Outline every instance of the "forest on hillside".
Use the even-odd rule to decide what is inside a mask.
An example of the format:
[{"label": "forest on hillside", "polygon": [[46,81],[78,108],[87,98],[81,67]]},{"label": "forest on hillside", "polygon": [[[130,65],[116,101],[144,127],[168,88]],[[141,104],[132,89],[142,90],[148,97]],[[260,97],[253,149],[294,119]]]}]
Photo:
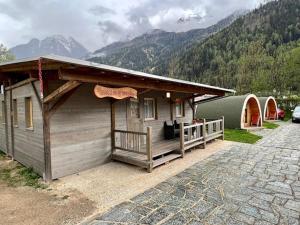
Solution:
[{"label": "forest on hillside", "polygon": [[300,0],[280,0],[273,1],[236,20],[233,24],[214,35],[208,38],[203,42],[195,45],[174,57],[169,65],[169,76],[196,81],[229,88],[234,88],[241,94],[251,92],[262,95],[271,93],[278,96],[283,95],[298,94],[300,91]]}]

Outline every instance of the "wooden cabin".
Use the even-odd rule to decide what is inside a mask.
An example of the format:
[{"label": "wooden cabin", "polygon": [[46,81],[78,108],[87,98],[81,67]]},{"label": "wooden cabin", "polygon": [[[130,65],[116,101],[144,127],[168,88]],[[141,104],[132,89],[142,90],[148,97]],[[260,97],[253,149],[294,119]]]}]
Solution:
[{"label": "wooden cabin", "polygon": [[207,124],[199,123],[192,123],[195,116],[194,103],[194,97],[206,94],[221,96],[234,91],[232,90],[153,75],[144,73],[90,62],[53,55],[49,55],[0,64],[0,76],[2,84],[1,105],[0,148],[14,159],[28,167],[32,167],[47,180],[51,180],[88,169],[106,163],[112,159],[140,166],[149,170],[167,161],[183,156],[184,151],[193,146],[207,143],[204,141],[214,138],[222,137],[223,133],[222,126],[223,120],[219,118]]},{"label": "wooden cabin", "polygon": [[238,129],[247,129],[261,127],[262,125],[262,115],[260,106],[258,98],[252,94],[246,94],[248,95],[236,96],[230,96],[222,98],[216,96],[210,100],[206,100],[198,101],[197,111],[196,118],[218,118],[224,115],[225,119],[225,128]]},{"label": "wooden cabin", "polygon": [[274,97],[270,96],[268,97],[258,97],[260,104],[262,112],[263,117],[263,121],[270,120],[277,120],[278,117],[277,112],[277,103]]}]

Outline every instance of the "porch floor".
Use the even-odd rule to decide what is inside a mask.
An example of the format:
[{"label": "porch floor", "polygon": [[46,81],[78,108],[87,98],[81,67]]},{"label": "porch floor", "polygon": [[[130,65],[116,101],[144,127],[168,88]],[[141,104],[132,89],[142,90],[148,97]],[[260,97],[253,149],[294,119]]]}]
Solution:
[{"label": "porch floor", "polygon": [[[153,158],[153,167],[155,167],[177,158],[181,157],[181,154],[179,154],[180,148],[180,142],[179,138],[175,138],[177,139],[157,141],[152,144]],[[120,150],[116,150],[113,154],[113,159],[119,160],[122,161],[126,160],[139,162],[142,164],[147,165],[147,156],[145,155],[139,154],[132,152],[124,151]],[[132,164],[136,164],[134,163],[132,162]]]}]

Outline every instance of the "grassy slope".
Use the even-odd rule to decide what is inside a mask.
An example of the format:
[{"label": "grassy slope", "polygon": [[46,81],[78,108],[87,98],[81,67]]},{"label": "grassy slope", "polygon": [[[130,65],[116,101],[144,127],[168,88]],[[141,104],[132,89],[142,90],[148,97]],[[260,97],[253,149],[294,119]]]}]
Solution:
[{"label": "grassy slope", "polygon": [[40,182],[40,176],[34,172],[32,168],[27,168],[21,165],[21,164],[14,161],[8,161],[6,156],[0,149],[0,180],[4,181],[6,183],[10,186],[16,187],[19,186],[30,186],[34,188],[46,188],[47,186]]},{"label": "grassy slope", "polygon": [[225,129],[225,140],[237,142],[239,142],[253,144],[255,143],[262,138],[262,137],[251,133],[245,130],[231,129]]}]

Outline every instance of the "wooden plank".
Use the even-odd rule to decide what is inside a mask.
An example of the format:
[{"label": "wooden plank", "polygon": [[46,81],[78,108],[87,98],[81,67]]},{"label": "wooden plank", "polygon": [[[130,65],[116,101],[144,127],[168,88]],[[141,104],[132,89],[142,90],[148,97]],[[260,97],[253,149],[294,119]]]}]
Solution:
[{"label": "wooden plank", "polygon": [[112,155],[112,159],[115,160],[130,164],[138,166],[143,168],[147,168],[148,170],[149,164],[147,162],[143,161],[130,157],[122,155],[115,153]]},{"label": "wooden plank", "polygon": [[6,148],[6,154],[9,155],[9,143],[8,128],[8,122],[7,107],[7,91],[5,89],[5,84],[7,83],[3,82],[4,92],[4,115],[5,119],[4,117],[5,127],[5,132]]},{"label": "wooden plank", "polygon": [[31,84],[31,86],[38,101],[39,106],[42,111],[42,101],[38,92],[34,84],[34,81],[30,82]]},{"label": "wooden plank", "polygon": [[184,157],[184,123],[180,123],[180,148],[182,157]]},{"label": "wooden plank", "polygon": [[218,90],[202,87],[198,87],[190,85],[184,85],[166,81],[162,82],[161,81],[147,78],[139,78],[132,76],[125,76],[121,74],[117,73],[106,72],[104,75],[99,72],[98,73],[88,72],[82,72],[71,70],[64,69],[60,71],[60,79],[64,80],[85,82],[90,83],[105,84],[110,85],[125,86],[137,88],[141,88],[157,90],[162,90],[172,92],[195,93],[223,95],[225,91]]},{"label": "wooden plank", "polygon": [[143,132],[132,131],[120,130],[114,130],[115,132],[122,133],[134,134],[141,135],[147,135],[147,133]]},{"label": "wooden plank", "polygon": [[48,182],[52,180],[52,176],[51,159],[50,137],[50,123],[49,108],[49,104],[47,104],[43,103],[43,112],[42,110],[43,116],[43,130],[44,146],[44,150],[45,168],[45,175],[44,179]]},{"label": "wooden plank", "polygon": [[[11,146],[12,160],[14,160],[14,154],[15,156],[14,150],[15,152],[14,145],[14,126],[13,109],[13,103],[12,88],[10,88],[11,89],[8,89],[10,93],[10,125],[11,133],[10,131],[11,135]],[[11,79],[9,82],[9,83],[11,87],[12,87],[11,83]]]},{"label": "wooden plank", "polygon": [[152,127],[147,127],[147,138],[146,143],[147,155],[147,159],[149,163],[148,167],[147,169],[149,173],[152,172],[153,167],[153,163],[152,146]]},{"label": "wooden plank", "polygon": [[37,80],[36,78],[29,78],[25,80],[24,80],[12,85],[11,82],[9,86],[4,89],[9,90],[11,90],[25,85]]},{"label": "wooden plank", "polygon": [[65,94],[66,93],[77,87],[81,84],[81,82],[75,81],[69,81],[54,91],[46,97],[45,97],[43,102],[46,103],[47,103],[54,100],[59,98]]},{"label": "wooden plank", "polygon": [[203,146],[205,150],[206,144],[206,119],[203,119],[202,133],[203,135]]},{"label": "wooden plank", "polygon": [[77,85],[77,87],[73,89],[64,95],[55,102],[49,110],[49,117],[51,118],[53,115],[59,108],[61,106],[71,97],[78,87]]},{"label": "wooden plank", "polygon": [[111,154],[112,152],[112,155],[115,150],[115,135],[116,121],[116,117],[115,113],[116,115],[115,108],[115,101],[113,100],[112,99],[110,103],[111,109]]}]

